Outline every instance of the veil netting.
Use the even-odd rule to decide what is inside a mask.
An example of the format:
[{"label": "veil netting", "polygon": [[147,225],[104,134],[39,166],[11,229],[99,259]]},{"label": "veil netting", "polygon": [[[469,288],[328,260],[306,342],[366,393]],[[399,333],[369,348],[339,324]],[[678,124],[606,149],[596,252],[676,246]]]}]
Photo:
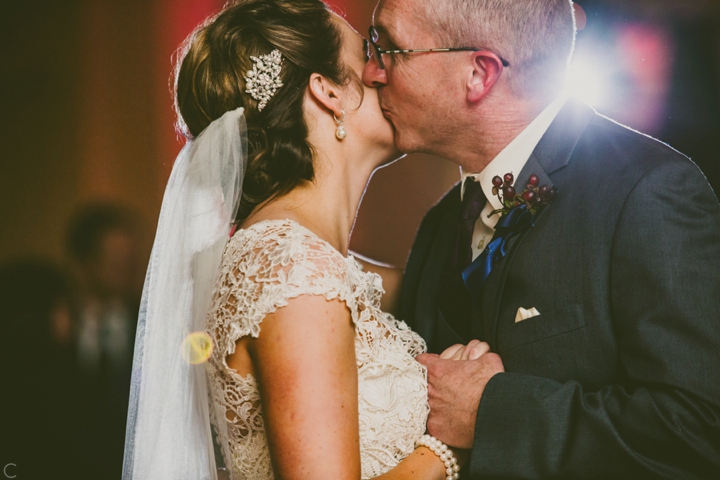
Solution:
[{"label": "veil netting", "polygon": [[205,366],[189,357],[196,350],[211,349],[212,345],[187,343],[203,330],[222,256],[238,208],[247,158],[247,130],[243,108],[238,108],[213,121],[196,139],[188,141],[176,159],[164,196],[155,239],[145,280],[136,336],[122,480],[217,480],[209,414]]}]

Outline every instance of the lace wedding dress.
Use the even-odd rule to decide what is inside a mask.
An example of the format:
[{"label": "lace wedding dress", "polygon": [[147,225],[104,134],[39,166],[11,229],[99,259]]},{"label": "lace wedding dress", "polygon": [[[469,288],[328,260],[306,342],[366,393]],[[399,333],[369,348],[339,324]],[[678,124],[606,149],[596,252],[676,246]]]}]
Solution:
[{"label": "lace wedding dress", "polygon": [[359,386],[359,420],[362,478],[371,478],[387,472],[414,450],[414,441],[424,433],[428,413],[426,371],[413,357],[425,351],[424,341],[403,323],[380,310],[381,280],[378,275],[364,272],[352,257],[347,258],[307,229],[292,220],[273,220],[258,223],[236,233],[227,245],[207,321],[207,330],[216,346],[207,365],[211,421],[217,433],[217,439],[232,480],[272,479],[273,475],[258,387],[252,375],[242,376],[227,366],[226,357],[234,352],[236,341],[245,336],[258,337],[261,333],[261,322],[266,315],[287,304],[288,300],[303,295],[321,295],[329,300],[340,299],[349,307],[356,331],[355,341]]}]

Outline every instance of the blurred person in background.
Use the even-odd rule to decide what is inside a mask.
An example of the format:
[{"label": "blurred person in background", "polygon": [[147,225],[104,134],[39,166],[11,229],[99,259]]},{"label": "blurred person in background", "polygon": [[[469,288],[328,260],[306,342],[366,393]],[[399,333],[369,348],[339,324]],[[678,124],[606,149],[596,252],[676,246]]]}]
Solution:
[{"label": "blurred person in background", "polygon": [[135,333],[139,303],[142,269],[139,263],[138,221],[132,210],[110,203],[99,203],[85,206],[76,213],[69,224],[67,239],[67,249],[79,301],[76,337],[76,364],[82,379],[82,421],[85,432],[85,452],[89,469],[102,478],[116,478],[120,476]]},{"label": "blurred person in background", "polygon": [[77,285],[80,301],[79,322],[77,336],[79,366],[86,374],[110,377],[126,376],[130,369],[135,321],[139,304],[138,279],[139,266],[137,248],[136,222],[131,212],[113,204],[98,204],[83,207],[71,221],[67,241],[68,253]]}]

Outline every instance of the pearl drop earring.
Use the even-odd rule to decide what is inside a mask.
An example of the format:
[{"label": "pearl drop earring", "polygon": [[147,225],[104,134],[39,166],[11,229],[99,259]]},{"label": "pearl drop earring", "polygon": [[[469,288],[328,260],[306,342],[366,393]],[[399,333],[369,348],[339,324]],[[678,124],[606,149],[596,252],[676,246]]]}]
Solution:
[{"label": "pearl drop earring", "polygon": [[338,126],[335,134],[338,140],[342,141],[347,137],[347,133],[343,125],[345,118],[345,111],[341,109],[341,116],[339,120],[333,112],[333,117],[335,122]]}]

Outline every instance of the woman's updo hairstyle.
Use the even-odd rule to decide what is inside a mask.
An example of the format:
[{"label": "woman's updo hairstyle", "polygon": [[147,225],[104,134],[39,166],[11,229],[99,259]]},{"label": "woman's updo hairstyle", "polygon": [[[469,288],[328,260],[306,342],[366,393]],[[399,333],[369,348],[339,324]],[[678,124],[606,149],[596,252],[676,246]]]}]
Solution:
[{"label": "woman's updo hairstyle", "polygon": [[[244,178],[241,203],[236,220],[241,223],[256,206],[272,198],[286,194],[301,182],[314,180],[313,151],[307,141],[308,131],[303,115],[303,99],[311,73],[319,73],[342,87],[350,83],[353,74],[341,61],[342,33],[335,25],[328,7],[321,0],[240,0],[229,3],[221,12],[199,27],[188,37],[180,51],[175,75],[176,103],[180,131],[190,138],[196,137],[213,121],[228,111],[244,106],[248,132],[248,163]],[[278,49],[283,57],[281,77],[283,83],[262,111],[258,111],[258,102],[245,92],[245,74],[254,67],[250,56],[266,55]]]}]

